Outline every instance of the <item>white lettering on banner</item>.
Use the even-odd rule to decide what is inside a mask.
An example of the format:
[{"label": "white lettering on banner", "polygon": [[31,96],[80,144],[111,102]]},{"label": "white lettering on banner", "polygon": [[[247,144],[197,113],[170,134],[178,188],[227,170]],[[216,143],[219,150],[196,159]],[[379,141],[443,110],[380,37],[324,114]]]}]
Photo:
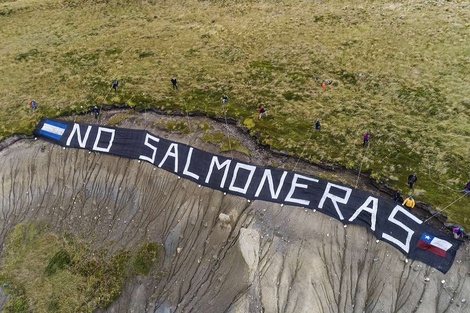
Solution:
[{"label": "white lettering on banner", "polygon": [[[349,219],[350,222],[357,218],[358,215],[363,211],[369,212],[371,215],[371,227],[372,231],[375,231],[378,205],[378,199],[371,196],[369,196],[363,204],[356,211]],[[369,207],[369,205],[372,201],[372,208]]]},{"label": "white lettering on banner", "polygon": [[301,178],[310,181],[317,182],[320,180],[300,175],[296,173],[295,172],[292,182],[291,188],[289,192],[284,201],[287,201],[300,204],[303,205],[309,205],[310,201],[308,201],[303,199],[291,198],[294,193],[296,188],[308,188],[308,185],[304,184],[301,184],[297,183],[297,179]]},{"label": "white lettering on banner", "polygon": [[282,189],[285,178],[287,174],[286,170],[283,173],[276,191],[274,191],[274,187],[272,175],[270,169],[265,169],[263,176],[256,192],[255,197],[258,197],[261,192],[263,187],[266,180],[268,181],[269,188],[271,195],[272,199],[277,199]]},{"label": "white lettering on banner", "polygon": [[197,180],[199,180],[199,175],[196,174],[188,171],[191,160],[193,149],[194,148],[190,147],[189,150],[187,157],[185,166],[183,171],[183,175],[186,175],[192,177]]},{"label": "white lettering on banner", "polygon": [[92,126],[88,126],[87,129],[87,130],[83,138],[82,138],[80,129],[80,125],[76,123],[75,122],[72,130],[68,138],[66,145],[69,146],[74,135],[77,133],[77,139],[78,143],[81,148],[85,148],[86,147],[86,143],[91,130]]},{"label": "white lettering on banner", "polygon": [[[249,165],[240,163],[237,163],[234,170],[231,183],[230,182],[229,190],[237,192],[244,194],[246,194],[248,188],[254,175],[255,169],[256,171],[256,166]],[[250,171],[250,173],[247,180],[246,179],[245,185],[243,188],[237,187],[234,186],[238,173],[239,168],[244,169]]]},{"label": "white lettering on banner", "polygon": [[[318,206],[318,208],[322,209],[325,202],[327,198],[331,199],[332,202],[340,219],[340,220],[344,220],[342,213],[339,208],[337,203],[346,204],[347,204],[348,201],[352,191],[352,189],[350,188],[334,184],[328,182],[327,186],[322,197],[320,202]],[[332,187],[334,187],[338,189],[346,191],[346,193],[345,198],[342,198],[336,195],[330,193],[331,186]]]},{"label": "white lettering on banner", "polygon": [[[95,151],[109,152],[113,142],[115,134],[115,129],[104,128],[102,127],[98,127],[98,131],[93,148]],[[111,134],[111,139],[109,140],[107,148],[103,148],[98,146],[102,132],[106,132]]]},{"label": "white lettering on banner", "polygon": [[407,253],[409,252],[409,247],[412,236],[415,232],[413,230],[401,222],[395,219],[395,215],[399,212],[404,214],[418,224],[422,224],[422,221],[420,219],[413,215],[405,209],[397,205],[393,210],[388,219],[390,221],[394,224],[399,226],[407,232],[407,237],[405,243],[386,233],[382,233],[382,238],[384,238],[395,244],[401,248]]},{"label": "white lettering on banner", "polygon": [[209,183],[210,178],[212,174],[212,172],[214,165],[216,165],[218,170],[223,169],[221,168],[225,167],[225,169],[223,177],[221,181],[220,186],[222,188],[224,188],[225,182],[227,177],[228,171],[231,161],[232,160],[227,160],[220,164],[217,156],[213,156],[212,159],[208,173],[206,177],[205,183]]},{"label": "white lettering on banner", "polygon": [[158,167],[162,167],[168,157],[170,156],[174,158],[174,172],[177,173],[178,171],[178,144],[176,143],[171,143],[164,157],[158,166]]},{"label": "white lettering on banner", "polygon": [[144,145],[148,147],[153,150],[152,156],[151,158],[147,156],[143,155],[141,155],[140,154],[139,159],[147,161],[153,164],[154,164],[155,160],[156,153],[157,151],[157,147],[153,146],[149,141],[150,138],[152,140],[159,143],[160,139],[154,136],[147,133],[145,138]]}]

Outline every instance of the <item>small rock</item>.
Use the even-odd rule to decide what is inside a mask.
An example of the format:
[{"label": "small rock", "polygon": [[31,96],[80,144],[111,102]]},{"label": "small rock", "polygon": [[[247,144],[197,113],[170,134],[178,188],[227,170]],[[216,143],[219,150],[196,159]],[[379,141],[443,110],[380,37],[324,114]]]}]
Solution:
[{"label": "small rock", "polygon": [[347,228],[347,225],[344,225],[344,228]]},{"label": "small rock", "polygon": [[182,248],[178,247],[177,250],[178,255],[182,250]]},{"label": "small rock", "polygon": [[379,240],[377,238],[376,243],[379,243]]},{"label": "small rock", "polygon": [[219,219],[222,223],[226,224],[230,223],[230,216],[226,214],[222,213],[219,214]]},{"label": "small rock", "polygon": [[443,280],[441,282],[442,284],[446,284],[444,283],[447,281]]},{"label": "small rock", "polygon": [[425,279],[425,282],[429,282],[430,280],[429,276],[428,278],[427,276]]},{"label": "small rock", "polygon": [[466,302],[466,299],[462,299],[461,302],[464,303]]}]

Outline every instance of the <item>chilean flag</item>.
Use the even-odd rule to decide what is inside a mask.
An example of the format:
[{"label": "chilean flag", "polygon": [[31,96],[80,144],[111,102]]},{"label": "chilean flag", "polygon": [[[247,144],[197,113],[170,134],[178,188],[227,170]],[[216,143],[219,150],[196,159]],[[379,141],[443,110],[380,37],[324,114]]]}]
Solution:
[{"label": "chilean flag", "polygon": [[428,251],[442,257],[445,257],[446,253],[447,250],[452,247],[452,244],[449,242],[439,238],[427,233],[423,233],[418,241],[417,246],[417,247]]}]

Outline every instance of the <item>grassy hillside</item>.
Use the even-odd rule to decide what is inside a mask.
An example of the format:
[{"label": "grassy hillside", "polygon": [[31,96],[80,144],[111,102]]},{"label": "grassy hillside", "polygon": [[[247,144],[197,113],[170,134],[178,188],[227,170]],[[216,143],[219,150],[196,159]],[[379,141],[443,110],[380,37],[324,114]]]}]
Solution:
[{"label": "grassy hillside", "polygon": [[[219,98],[225,93],[229,98],[226,113],[260,135],[259,140],[275,148],[287,150],[312,161],[327,161],[366,171],[407,193],[406,178],[410,172],[417,172],[419,178],[414,194],[418,200],[432,202],[436,209],[445,208],[451,219],[470,227],[468,198],[451,203],[462,195],[458,192],[470,177],[470,121],[470,30],[470,9],[468,1],[338,1],[194,1],[164,1],[19,0],[0,2],[0,74],[3,78],[0,87],[0,139],[17,132],[30,133],[39,116],[56,116],[78,112],[90,105],[114,102],[125,103],[141,108],[152,106],[168,110],[201,111],[220,116],[225,113]],[[269,116],[259,122],[256,112],[258,104],[265,105]],[[362,133],[371,130],[370,148],[362,148]],[[109,90],[113,77],[118,77],[121,83],[116,93]],[[27,104],[32,97],[39,103],[39,109],[32,113]],[[311,127],[316,118],[321,118],[322,130],[314,132]],[[179,79],[179,91],[172,90],[170,80],[173,75]],[[332,82],[324,88],[320,85],[325,79]]]}]

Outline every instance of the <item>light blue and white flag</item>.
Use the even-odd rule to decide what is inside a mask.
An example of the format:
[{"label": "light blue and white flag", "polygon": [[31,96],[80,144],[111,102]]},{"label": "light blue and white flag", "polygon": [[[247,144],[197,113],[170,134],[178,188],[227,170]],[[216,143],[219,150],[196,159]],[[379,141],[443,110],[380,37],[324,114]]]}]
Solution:
[{"label": "light blue and white flag", "polygon": [[40,134],[46,137],[48,137],[56,140],[60,140],[62,136],[66,129],[67,125],[65,124],[60,123],[47,119],[44,123],[40,131]]}]

